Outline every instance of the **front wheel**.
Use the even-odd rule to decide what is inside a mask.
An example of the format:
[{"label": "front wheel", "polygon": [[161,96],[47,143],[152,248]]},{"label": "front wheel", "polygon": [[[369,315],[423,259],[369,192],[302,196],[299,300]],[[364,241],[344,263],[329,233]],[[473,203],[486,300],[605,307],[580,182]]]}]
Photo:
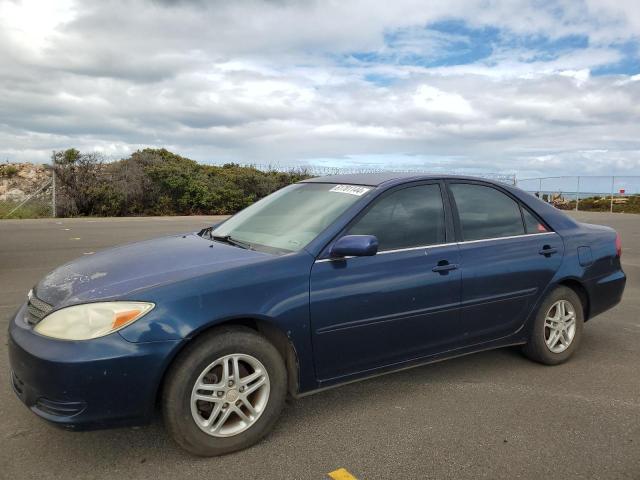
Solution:
[{"label": "front wheel", "polygon": [[583,309],[581,300],[574,290],[560,285],[541,304],[531,329],[527,344],[523,347],[523,351],[528,358],[547,365],[555,365],[567,361],[577,349],[581,340],[584,321]]},{"label": "front wheel", "polygon": [[169,371],[163,393],[163,414],[166,427],[176,442],[187,451],[200,456],[213,456],[228,453],[248,447],[257,442],[269,432],[275,423],[283,407],[286,396],[287,374],[283,359],[274,346],[253,330],[241,327],[216,329],[195,340],[176,360]]}]

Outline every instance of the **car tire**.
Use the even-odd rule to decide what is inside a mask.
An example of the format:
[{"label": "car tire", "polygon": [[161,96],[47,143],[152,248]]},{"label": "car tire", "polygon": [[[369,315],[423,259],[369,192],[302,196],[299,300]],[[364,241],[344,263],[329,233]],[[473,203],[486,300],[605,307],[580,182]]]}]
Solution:
[{"label": "car tire", "polygon": [[[527,344],[523,346],[523,353],[531,360],[547,365],[556,365],[567,361],[575,352],[578,348],[582,337],[584,322],[584,315],[582,301],[575,291],[565,286],[559,286],[550,293],[541,304],[531,327]],[[568,318],[572,313],[574,318],[573,328],[568,327],[570,320],[557,321],[563,318]],[[560,315],[564,310],[565,316]]]},{"label": "car tire", "polygon": [[[218,456],[246,448],[261,440],[274,426],[283,408],[287,393],[287,371],[281,355],[271,343],[257,332],[248,327],[234,327],[215,328],[197,338],[180,353],[169,369],[162,393],[162,410],[165,426],[176,443],[189,452],[199,456]],[[243,382],[260,373],[264,369],[266,381],[257,387],[261,380],[253,381],[245,387]],[[240,391],[249,392],[252,387],[256,389],[244,399]],[[239,379],[235,389],[229,386],[234,378]],[[196,388],[196,381],[198,386],[205,386],[205,390]],[[222,421],[222,426],[216,430],[217,423]],[[210,418],[217,412],[215,421]],[[194,400],[206,397],[206,401]],[[225,378],[225,363],[228,374]]]}]

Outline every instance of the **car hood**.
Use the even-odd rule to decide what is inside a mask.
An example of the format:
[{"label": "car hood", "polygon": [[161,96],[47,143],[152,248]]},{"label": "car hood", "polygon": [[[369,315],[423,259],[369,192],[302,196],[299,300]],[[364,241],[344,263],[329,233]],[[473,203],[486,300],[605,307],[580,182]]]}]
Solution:
[{"label": "car hood", "polygon": [[34,292],[38,298],[55,307],[86,301],[93,301],[127,296],[131,299],[135,299],[135,292],[152,287],[268,259],[271,255],[208,240],[193,234],[186,234],[159,238],[108,249],[93,255],[80,258],[64,265],[51,272],[38,283]]}]

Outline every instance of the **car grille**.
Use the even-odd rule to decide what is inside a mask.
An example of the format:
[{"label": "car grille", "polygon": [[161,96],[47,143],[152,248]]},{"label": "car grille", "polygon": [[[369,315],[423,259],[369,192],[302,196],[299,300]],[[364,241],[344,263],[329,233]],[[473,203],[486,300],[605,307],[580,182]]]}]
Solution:
[{"label": "car grille", "polygon": [[28,315],[27,320],[29,324],[34,325],[38,323],[43,318],[53,309],[53,306],[41,300],[32,294],[28,300],[27,307]]}]

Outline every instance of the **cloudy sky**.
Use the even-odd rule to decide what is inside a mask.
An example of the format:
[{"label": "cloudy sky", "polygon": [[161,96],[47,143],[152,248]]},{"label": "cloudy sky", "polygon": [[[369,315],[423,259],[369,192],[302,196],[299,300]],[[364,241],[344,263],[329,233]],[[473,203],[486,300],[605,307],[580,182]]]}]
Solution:
[{"label": "cloudy sky", "polygon": [[637,0],[531,1],[509,0],[396,0],[146,1],[0,0],[0,161],[46,161],[52,150],[73,147],[118,158],[145,146],[163,146],[188,157],[209,163],[236,162],[289,166],[305,164],[466,172],[514,172],[521,176],[576,174],[640,174],[640,4]]}]

